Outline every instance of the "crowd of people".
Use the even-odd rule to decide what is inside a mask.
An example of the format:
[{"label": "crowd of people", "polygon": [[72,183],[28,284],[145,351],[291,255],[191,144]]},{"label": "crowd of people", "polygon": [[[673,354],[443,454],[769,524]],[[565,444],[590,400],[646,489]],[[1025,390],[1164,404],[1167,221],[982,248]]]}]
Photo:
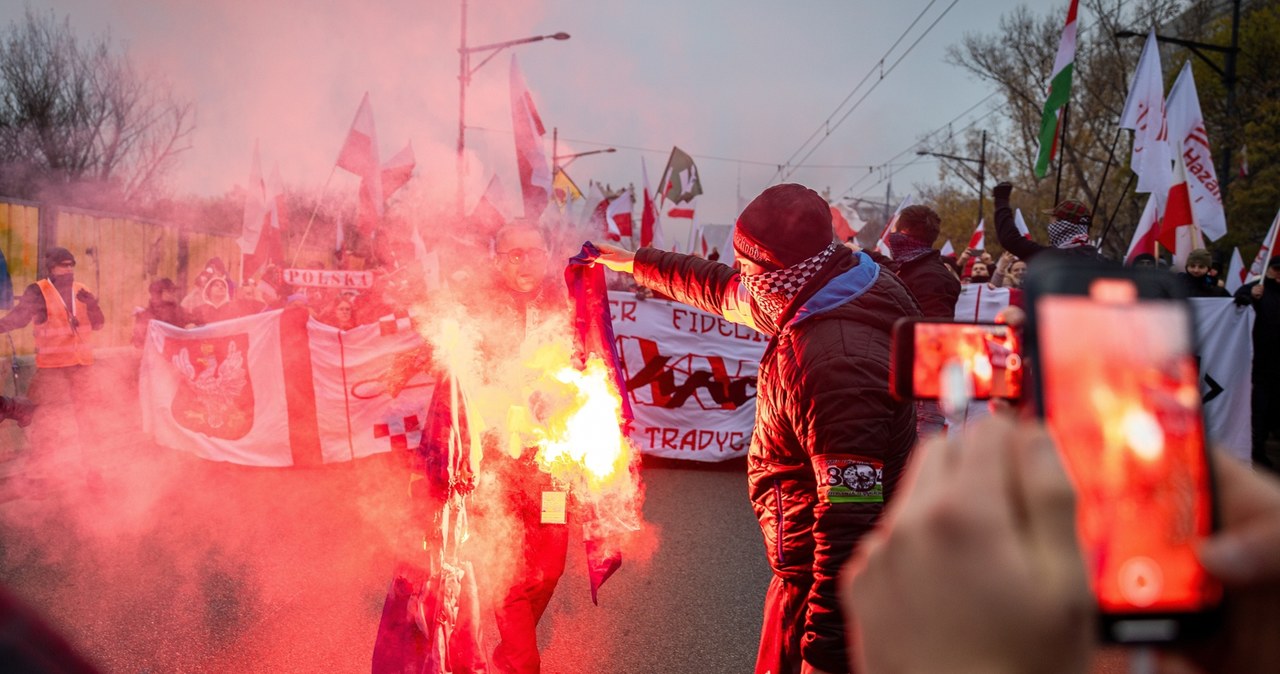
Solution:
[{"label": "crowd of people", "polygon": [[[938,214],[923,204],[904,209],[887,239],[890,257],[833,240],[829,204],[813,190],[791,183],[768,188],[742,211],[734,231],[732,264],[649,248],[633,251],[601,242],[598,262],[658,294],[751,327],[771,338],[759,366],[756,419],[747,466],[749,493],[773,576],[766,594],[756,669],[759,674],[983,670],[1083,672],[1093,647],[1093,607],[1075,529],[1075,496],[1050,438],[1041,426],[1001,415],[961,433],[943,434],[946,421],[936,405],[896,400],[889,392],[890,333],[899,318],[952,318],[965,283],[1018,290],[1042,256],[1100,257],[1090,240],[1091,214],[1079,201],[1063,201],[1050,214],[1047,246],[1023,237],[1016,229],[1007,182],[994,189],[996,234],[1006,253],[996,262],[984,251],[968,251],[951,261],[934,249],[941,228]],[[1280,619],[1280,481],[1215,456],[1222,530],[1199,545],[1200,560],[1234,592],[1217,639],[1168,657],[1224,671],[1267,671],[1280,666],[1280,648],[1264,628]],[[536,627],[565,568],[566,518],[547,518],[547,493],[564,489],[534,464],[530,448],[513,448],[493,437],[486,439],[481,470],[503,474],[502,517],[516,523],[517,553],[495,610],[500,641],[491,658],[496,672],[540,672]],[[316,318],[342,330],[379,319],[403,297],[420,296],[423,288],[392,259],[377,275],[374,292],[348,293],[231,282],[221,261],[210,260],[185,296],[169,278],[152,282],[148,306],[138,311],[135,345],[145,338],[148,320],[193,327],[283,306],[304,306]],[[30,286],[16,309],[0,319],[0,333],[36,323],[38,347],[34,420],[61,421],[56,405],[75,405],[93,356],[88,336],[104,322],[94,294],[74,280],[74,256],[56,247],[46,257],[51,276]],[[489,329],[480,336],[482,351],[519,354],[538,315],[568,313],[546,235],[530,223],[515,223],[493,233],[491,262],[471,293]],[[1235,300],[1255,311],[1254,462],[1267,468],[1265,447],[1280,392],[1273,390],[1280,361],[1280,263],[1277,256],[1262,279],[1241,288]],[[1198,251],[1187,258],[1184,280],[1193,296],[1221,296],[1207,256]],[[31,422],[29,404],[6,399],[0,413]],[[399,671],[395,653],[380,665],[375,652],[375,671]],[[490,367],[488,386],[514,388]]]}]

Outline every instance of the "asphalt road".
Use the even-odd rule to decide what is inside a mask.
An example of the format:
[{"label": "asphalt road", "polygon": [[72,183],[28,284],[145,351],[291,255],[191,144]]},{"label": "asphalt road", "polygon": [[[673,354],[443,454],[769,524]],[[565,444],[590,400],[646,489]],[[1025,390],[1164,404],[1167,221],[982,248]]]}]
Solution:
[{"label": "asphalt road", "polygon": [[[408,521],[402,474],[386,459],[311,470],[244,469],[187,458],[145,444],[125,446],[106,474],[106,489],[94,494],[78,480],[18,493],[20,474],[0,486],[0,582],[36,606],[84,652],[108,672],[368,672],[368,667],[385,592],[397,560],[413,554],[415,538]],[[745,492],[742,461],[713,466],[656,461],[643,467],[645,537],[600,592],[600,606],[592,606],[580,536],[573,532],[567,569],[539,630],[546,673],[747,672],[753,663],[763,595],[769,574]],[[492,648],[494,632],[490,620],[485,633]]]}]

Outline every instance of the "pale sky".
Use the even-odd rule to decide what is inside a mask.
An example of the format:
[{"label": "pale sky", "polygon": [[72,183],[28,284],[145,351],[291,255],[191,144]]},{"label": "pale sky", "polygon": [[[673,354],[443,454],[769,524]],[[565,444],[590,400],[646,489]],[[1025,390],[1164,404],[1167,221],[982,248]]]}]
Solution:
[{"label": "pale sky", "polygon": [[[623,2],[544,0],[469,0],[468,39],[474,45],[560,31],[573,35],[569,41],[547,41],[509,49],[477,72],[468,94],[467,120],[469,132],[468,202],[476,200],[489,174],[498,173],[510,194],[517,193],[508,96],[509,54],[516,53],[547,128],[559,127],[561,154],[617,146],[615,154],[582,157],[567,170],[584,189],[590,178],[615,184],[640,183],[641,155],[655,184],[673,144],[695,156],[704,184],[699,221],[729,223],[737,215],[739,191],[748,200],[769,184],[775,167],[714,158],[782,164],[821,126],[923,10],[925,14],[885,61],[887,69],[940,17],[936,25],[868,95],[877,72],[853,96],[867,98],[805,163],[825,165],[881,165],[992,93],[991,88],[944,61],[944,50],[968,32],[988,32],[1019,0],[798,1],[714,0]],[[286,185],[323,185],[363,93],[370,93],[384,160],[412,139],[418,158],[418,190],[452,199],[458,107],[459,2],[455,0],[321,0],[307,3],[279,0],[41,0],[31,6],[67,15],[82,36],[109,30],[144,69],[166,78],[198,105],[198,130],[172,181],[180,191],[218,194],[247,179],[253,142],[259,140],[266,170],[277,161]],[[852,195],[884,199],[885,185],[865,168],[804,168],[789,179],[840,194],[862,177]],[[936,178],[936,163],[920,162],[893,177],[895,196]],[[331,188],[354,191],[355,178],[338,171]],[[996,96],[957,122],[957,128],[1000,101]],[[6,24],[24,10],[14,1],[0,10]]]}]

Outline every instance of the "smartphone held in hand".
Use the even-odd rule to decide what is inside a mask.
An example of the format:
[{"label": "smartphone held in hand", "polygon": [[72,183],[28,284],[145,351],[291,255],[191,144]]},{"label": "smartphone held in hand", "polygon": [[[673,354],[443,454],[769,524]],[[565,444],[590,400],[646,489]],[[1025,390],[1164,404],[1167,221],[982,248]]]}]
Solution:
[{"label": "smartphone held in hand", "polygon": [[1027,356],[1036,411],[1044,418],[1077,492],[1077,525],[1106,640],[1122,643],[1160,643],[1178,641],[1205,633],[1216,623],[1223,590],[1199,563],[1193,546],[1215,529],[1214,502],[1204,431],[1191,310],[1172,274],[1066,261],[1046,261],[1028,280]]},{"label": "smartphone held in hand", "polygon": [[899,400],[937,400],[943,398],[950,381],[950,388],[960,385],[965,387],[968,399],[978,400],[996,398],[1017,399],[1021,397],[1023,372],[1021,351],[1017,331],[1008,325],[989,323],[962,323],[932,319],[900,319],[893,328],[891,351],[891,393]]}]

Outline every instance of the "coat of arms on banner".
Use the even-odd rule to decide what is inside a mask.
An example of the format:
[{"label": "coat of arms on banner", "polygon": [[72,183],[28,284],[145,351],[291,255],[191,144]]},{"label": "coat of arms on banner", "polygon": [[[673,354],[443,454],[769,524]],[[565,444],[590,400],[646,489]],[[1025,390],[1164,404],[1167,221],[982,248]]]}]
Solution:
[{"label": "coat of arms on banner", "polygon": [[254,396],[245,356],[248,344],[248,334],[242,333],[203,339],[166,339],[163,354],[181,376],[172,405],[172,416],[181,427],[213,438],[237,440],[245,436],[253,426]]}]

